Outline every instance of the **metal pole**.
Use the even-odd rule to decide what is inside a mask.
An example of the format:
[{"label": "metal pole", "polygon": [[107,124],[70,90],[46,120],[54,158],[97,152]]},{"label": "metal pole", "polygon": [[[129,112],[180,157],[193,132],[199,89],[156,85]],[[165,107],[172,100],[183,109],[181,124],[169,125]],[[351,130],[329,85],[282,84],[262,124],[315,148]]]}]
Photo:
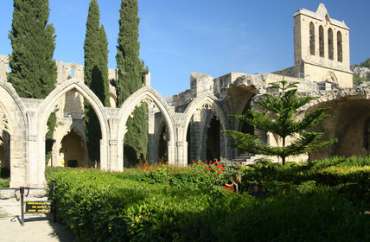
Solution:
[{"label": "metal pole", "polygon": [[24,187],[20,187],[20,191],[21,207],[21,224],[23,227],[24,223]]}]

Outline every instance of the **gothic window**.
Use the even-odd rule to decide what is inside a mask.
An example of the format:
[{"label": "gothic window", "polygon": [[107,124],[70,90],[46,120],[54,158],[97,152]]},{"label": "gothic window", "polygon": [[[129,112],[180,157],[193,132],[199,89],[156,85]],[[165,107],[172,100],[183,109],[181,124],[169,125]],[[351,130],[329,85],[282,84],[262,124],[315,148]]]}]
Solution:
[{"label": "gothic window", "polygon": [[338,31],[337,34],[337,57],[339,62],[343,62],[343,52],[342,39],[342,35],[340,31]]},{"label": "gothic window", "polygon": [[319,29],[319,51],[320,57],[324,57],[324,30],[322,26],[320,26]]},{"label": "gothic window", "polygon": [[311,55],[315,55],[315,28],[313,23],[311,21],[310,26],[310,31],[309,29],[310,33],[310,53]]},{"label": "gothic window", "polygon": [[330,28],[329,27],[328,34],[328,55],[330,60],[333,60],[334,58],[334,52],[333,37],[333,30]]}]

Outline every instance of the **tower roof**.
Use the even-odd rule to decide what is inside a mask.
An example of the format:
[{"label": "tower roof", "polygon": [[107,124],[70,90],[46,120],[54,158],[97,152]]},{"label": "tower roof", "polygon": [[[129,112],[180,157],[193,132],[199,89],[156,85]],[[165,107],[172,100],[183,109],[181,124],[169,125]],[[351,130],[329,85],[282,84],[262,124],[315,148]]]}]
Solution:
[{"label": "tower roof", "polygon": [[323,3],[320,3],[316,11],[315,12],[307,9],[301,9],[297,11],[293,16],[302,15],[300,14],[305,15],[321,21],[327,20],[328,21],[332,24],[339,27],[346,29],[350,29],[349,28],[344,21],[341,21],[331,18],[326,7]]}]

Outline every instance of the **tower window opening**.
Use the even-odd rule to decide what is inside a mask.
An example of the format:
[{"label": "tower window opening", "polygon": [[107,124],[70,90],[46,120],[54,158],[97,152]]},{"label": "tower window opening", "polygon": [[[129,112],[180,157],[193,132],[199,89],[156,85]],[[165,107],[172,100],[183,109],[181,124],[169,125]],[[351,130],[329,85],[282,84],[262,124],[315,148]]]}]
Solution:
[{"label": "tower window opening", "polygon": [[322,26],[320,26],[319,29],[319,51],[320,57],[324,57],[325,56],[324,52],[325,54],[324,49],[324,30]]},{"label": "tower window opening", "polygon": [[315,28],[313,23],[311,21],[310,26],[310,31],[309,29],[310,33],[309,31],[310,35],[310,53],[311,55],[315,55]]},{"label": "tower window opening", "polygon": [[337,58],[339,62],[343,62],[343,48],[342,39],[342,35],[340,31],[338,31],[337,34]]}]

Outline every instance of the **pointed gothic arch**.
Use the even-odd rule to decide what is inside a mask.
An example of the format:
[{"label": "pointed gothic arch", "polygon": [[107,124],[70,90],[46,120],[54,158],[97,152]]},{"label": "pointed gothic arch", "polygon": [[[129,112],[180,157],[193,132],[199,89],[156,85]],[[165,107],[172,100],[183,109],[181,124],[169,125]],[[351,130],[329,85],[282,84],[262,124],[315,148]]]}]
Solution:
[{"label": "pointed gothic arch", "polygon": [[118,143],[118,167],[123,166],[124,150],[123,152],[124,137],[127,130],[127,122],[131,114],[135,109],[137,107],[144,102],[150,103],[158,107],[161,113],[164,117],[168,130],[168,164],[172,165],[176,165],[175,156],[175,143],[176,137],[173,117],[172,117],[170,109],[168,105],[154,89],[145,86],[138,90],[127,98],[120,108],[119,113],[118,135],[117,139]]},{"label": "pointed gothic arch", "polygon": [[74,79],[66,81],[56,87],[42,102],[39,107],[38,112],[38,125],[37,130],[39,131],[37,139],[39,140],[39,170],[41,170],[40,174],[43,174],[45,169],[45,156],[43,155],[45,152],[45,148],[44,144],[45,134],[47,130],[47,120],[50,115],[54,110],[55,106],[60,98],[70,91],[75,91],[81,95],[87,103],[89,103],[94,111],[98,119],[101,131],[102,137],[100,141],[100,168],[104,170],[108,170],[108,148],[107,143],[109,132],[109,128],[107,122],[107,118],[105,108],[99,99],[82,81]]},{"label": "pointed gothic arch", "polygon": [[[199,97],[195,99],[189,104],[184,113],[185,117],[184,123],[185,122],[183,134],[181,139],[184,141],[187,141],[189,127],[193,116],[197,110],[209,110],[213,112],[215,117],[219,119],[220,125],[220,129],[225,131],[227,128],[227,122],[225,114],[220,104],[216,101],[215,97],[208,96],[204,97]],[[221,134],[222,143],[220,143],[220,151],[221,157],[228,157],[227,150],[227,137],[223,134]],[[187,150],[182,152],[184,157],[181,160],[188,163],[188,146],[183,148]],[[203,132],[207,132],[204,129]]]},{"label": "pointed gothic arch", "polygon": [[10,166],[10,187],[27,186],[30,182],[30,175],[28,171],[29,167],[29,156],[27,151],[26,138],[28,135],[28,120],[26,114],[26,109],[22,99],[18,95],[13,87],[10,83],[4,81],[0,81],[0,108],[6,120],[6,131],[10,136],[9,158]]}]

